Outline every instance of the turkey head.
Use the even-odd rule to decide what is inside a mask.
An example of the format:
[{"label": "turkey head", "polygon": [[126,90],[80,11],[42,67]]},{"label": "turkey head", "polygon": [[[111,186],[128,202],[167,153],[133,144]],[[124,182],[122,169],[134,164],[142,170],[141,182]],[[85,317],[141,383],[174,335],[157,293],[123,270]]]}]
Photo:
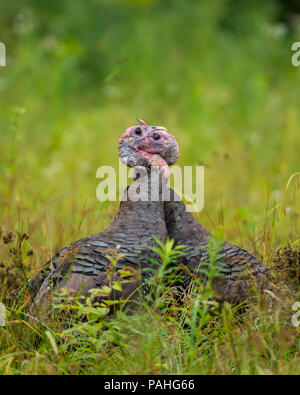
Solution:
[{"label": "turkey head", "polygon": [[178,160],[179,154],[179,147],[174,137],[167,132],[166,128],[159,126],[150,126],[143,121],[139,120],[141,124],[133,126],[127,129],[120,139],[119,144],[119,156],[121,160],[126,166],[138,168],[142,167],[147,169],[148,171],[152,168],[162,169],[165,177],[167,180],[169,177],[169,166],[173,164]]}]

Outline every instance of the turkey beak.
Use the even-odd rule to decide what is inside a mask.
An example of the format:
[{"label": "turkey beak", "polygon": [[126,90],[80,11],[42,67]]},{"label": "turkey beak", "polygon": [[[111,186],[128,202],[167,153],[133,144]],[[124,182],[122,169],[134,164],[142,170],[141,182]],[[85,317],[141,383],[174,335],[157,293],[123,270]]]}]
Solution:
[{"label": "turkey beak", "polygon": [[145,137],[138,142],[138,149],[142,150],[150,146],[151,144],[151,142],[147,134]]}]

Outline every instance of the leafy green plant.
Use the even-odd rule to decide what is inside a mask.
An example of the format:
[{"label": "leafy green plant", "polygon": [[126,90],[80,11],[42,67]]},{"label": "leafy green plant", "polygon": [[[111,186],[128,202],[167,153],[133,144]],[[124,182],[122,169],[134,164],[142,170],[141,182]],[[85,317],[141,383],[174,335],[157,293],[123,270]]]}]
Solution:
[{"label": "leafy green plant", "polygon": [[[162,1],[121,0],[78,2],[72,0],[41,2],[30,0],[24,2],[0,2],[0,38],[7,47],[7,67],[0,69],[0,226],[0,299],[5,303],[7,325],[0,328],[0,373],[17,374],[148,374],[173,373],[246,374],[300,374],[300,332],[291,325],[292,304],[300,300],[297,253],[300,238],[299,159],[300,146],[299,69],[291,65],[291,43],[299,40],[299,24],[293,12],[284,13],[289,4],[281,2],[186,0]],[[62,319],[51,316],[44,320],[27,312],[31,297],[26,290],[26,278],[34,277],[60,248],[79,238],[101,231],[109,225],[118,208],[117,202],[98,202],[95,197],[97,168],[102,165],[118,166],[116,146],[121,132],[139,116],[150,123],[165,125],[180,144],[180,165],[205,165],[205,205],[203,211],[195,216],[213,234],[221,226],[224,238],[255,253],[271,270],[273,304],[249,301],[245,312],[213,301],[213,280],[218,273],[217,238],[209,244],[211,268],[207,273],[208,282],[194,281],[190,293],[178,295],[179,278],[168,270],[181,260],[170,246],[157,246],[162,265],[153,264],[160,271],[153,278],[152,303],[136,302],[136,310],[128,312],[123,303],[111,318],[103,314],[107,306],[94,306],[90,294],[91,306],[61,294],[62,305],[69,310],[66,318],[62,309],[56,311]],[[82,314],[88,317],[86,321],[78,319]],[[18,240],[25,233],[31,238]],[[63,317],[67,320],[69,327],[63,326]],[[112,281],[109,288],[121,285]]]}]

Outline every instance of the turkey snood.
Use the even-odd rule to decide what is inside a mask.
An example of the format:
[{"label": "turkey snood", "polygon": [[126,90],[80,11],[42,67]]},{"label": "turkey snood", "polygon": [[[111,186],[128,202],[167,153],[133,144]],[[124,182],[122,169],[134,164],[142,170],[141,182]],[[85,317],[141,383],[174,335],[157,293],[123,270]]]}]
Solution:
[{"label": "turkey snood", "polygon": [[[167,234],[164,216],[164,205],[162,199],[162,189],[169,175],[168,163],[174,163],[178,157],[178,147],[175,139],[167,133],[163,127],[150,127],[142,122],[141,126],[135,126],[128,129],[120,138],[119,149],[121,159],[129,166],[139,168],[139,172],[145,168],[149,174],[152,167],[159,176],[152,178],[144,174],[133,182],[126,190],[118,212],[110,226],[104,231],[77,241],[59,251],[51,260],[47,268],[38,279],[31,282],[36,294],[33,306],[44,305],[49,303],[52,290],[63,288],[70,290],[72,295],[89,296],[89,289],[100,288],[120,279],[119,270],[130,267],[139,273],[139,277],[122,284],[122,291],[113,291],[103,299],[128,299],[139,286],[145,294],[149,287],[143,282],[147,273],[142,269],[154,267],[149,261],[149,257],[155,259],[159,262],[159,257],[149,248],[155,245],[154,237],[165,243]],[[109,278],[108,274],[111,270],[111,262],[109,258],[116,249],[122,256],[117,262],[114,275]],[[153,189],[158,191],[158,199],[150,200]],[[148,152],[141,151],[146,147]],[[160,155],[164,156],[167,160],[162,159]],[[143,197],[137,199],[138,195]]]}]

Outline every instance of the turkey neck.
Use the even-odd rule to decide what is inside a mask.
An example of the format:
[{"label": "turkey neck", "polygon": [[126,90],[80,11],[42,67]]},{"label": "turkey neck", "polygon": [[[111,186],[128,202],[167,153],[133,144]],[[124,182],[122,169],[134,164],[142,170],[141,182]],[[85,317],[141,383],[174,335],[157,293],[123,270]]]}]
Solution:
[{"label": "turkey neck", "polygon": [[191,245],[207,242],[208,238],[211,234],[204,228],[200,224],[186,208],[185,204],[183,202],[173,189],[170,189],[170,201],[164,202],[165,218],[168,235],[170,238],[175,240],[176,244]]},{"label": "turkey neck", "polygon": [[[119,156],[124,164],[135,169],[135,180],[125,191],[118,214],[108,230],[113,230],[119,228],[126,228],[128,233],[135,234],[137,242],[142,236],[141,244],[150,243],[147,245],[153,245],[153,235],[165,243],[166,237],[166,228],[162,195],[162,191],[165,186],[167,181],[163,176],[163,172],[168,166],[165,160],[158,155],[139,150],[135,147],[133,138],[127,136],[121,138],[119,142]],[[136,191],[135,197],[133,196]]]},{"label": "turkey neck", "polygon": [[164,184],[163,177],[159,174],[160,177],[141,177],[134,181],[130,186],[126,188],[118,213],[106,232],[111,232],[115,235],[122,235],[124,232],[124,238],[130,243],[137,245],[152,246],[154,242],[153,237],[154,236],[164,243],[167,235],[164,212],[164,203],[162,199],[162,190]]}]

